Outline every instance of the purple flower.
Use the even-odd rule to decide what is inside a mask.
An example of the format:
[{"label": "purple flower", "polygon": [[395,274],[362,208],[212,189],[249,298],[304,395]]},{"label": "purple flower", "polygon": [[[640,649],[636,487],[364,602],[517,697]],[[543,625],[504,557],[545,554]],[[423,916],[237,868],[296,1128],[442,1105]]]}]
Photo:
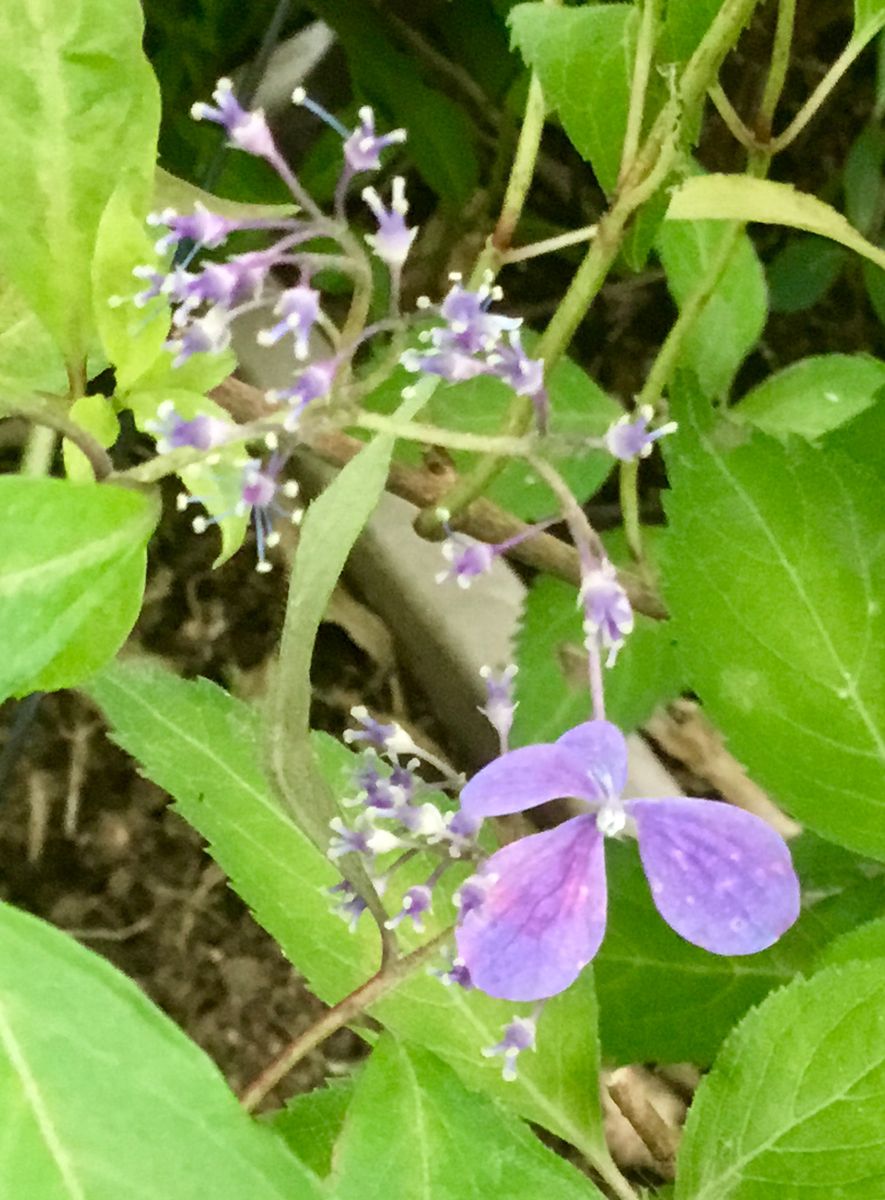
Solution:
[{"label": "purple flower", "polygon": [[408,889],[403,898],[401,910],[394,916],[385,922],[387,928],[394,929],[406,919],[411,920],[416,931],[420,933],[424,931],[423,914],[431,910],[432,904],[432,895],[431,888],[425,885],[417,885]]},{"label": "purple flower", "polygon": [[288,402],[291,410],[285,426],[290,431],[296,429],[302,412],[308,405],[329,395],[341,361],[336,357],[311,363],[302,370],[291,388],[273,390],[267,393],[267,400],[272,403],[280,401]]},{"label": "purple flower", "polygon": [[483,285],[476,292],[463,288],[460,283],[460,276],[454,275],[453,285],[440,305],[440,314],[446,323],[446,328],[432,331],[433,341],[441,346],[451,339],[458,349],[469,354],[496,349],[503,334],[517,330],[521,324],[521,319],[490,313],[489,308],[492,302],[501,299],[503,293],[500,288]]},{"label": "purple flower", "polygon": [[[500,543],[490,544],[477,541],[467,535],[447,529],[449,533],[441,546],[441,553],[450,566],[436,575],[436,582],[441,583],[454,579],[462,589],[467,589],[475,578],[488,572],[497,558],[550,525],[553,521],[546,521],[537,525],[527,527],[517,534]],[[448,511],[440,509],[439,514],[445,522],[448,518]]]},{"label": "purple flower", "polygon": [[391,203],[389,209],[384,206],[376,190],[370,187],[363,189],[362,196],[378,221],[378,232],[373,235],[366,235],[366,240],[377,256],[395,271],[399,271],[405,262],[417,232],[417,228],[409,229],[404,221],[409,207],[405,197],[405,180],[399,176],[393,179]]},{"label": "purple flower", "polygon": [[604,865],[604,836],[634,831],[654,904],[665,921],[684,939],[711,952],[726,955],[749,955],[770,946],[796,920],[799,910],[799,886],[785,841],[758,817],[721,802],[690,798],[620,800],[627,773],[627,744],[617,727],[598,719],[575,727],[554,743],[533,745],[509,752],[485,767],[464,788],[460,803],[471,816],[482,817],[518,812],[555,798],[574,797],[585,802],[591,810],[556,827],[507,845],[483,864],[475,903],[462,912],[456,933],[458,953],[475,986],[493,996],[514,1001],[542,999],[565,990],[596,953],[604,935],[607,901]]},{"label": "purple flower", "polygon": [[159,453],[166,453],[171,450],[187,447],[202,450],[207,450],[223,444],[235,429],[229,422],[206,414],[200,414],[189,420],[182,417],[177,411],[173,402],[167,399],[158,406],[155,420],[146,422],[146,429],[155,436]]},{"label": "purple flower", "polygon": [[539,429],[542,433],[546,431],[549,417],[549,400],[544,384],[544,360],[529,358],[522,346],[518,330],[510,330],[507,341],[500,344],[488,360],[493,373],[510,387],[516,394],[529,397],[534,407]]},{"label": "purple flower", "polygon": [[218,81],[213,96],[216,108],[199,101],[191,107],[191,115],[196,120],[207,120],[223,127],[227,133],[230,144],[251,154],[274,161],[278,158],[276,148],[262,110],[250,112],[240,105],[233,93],[233,86],[230,79],[223,78]]},{"label": "purple flower", "polygon": [[401,357],[400,362],[408,371],[439,376],[449,382],[463,382],[489,372],[489,367],[484,361],[474,358],[453,346],[425,353],[413,348],[406,350]]},{"label": "purple flower", "polygon": [[216,248],[226,240],[230,233],[240,228],[239,222],[230,220],[208,209],[200,202],[195,201],[193,214],[180,214],[171,208],[147,215],[147,224],[153,226],[164,225],[168,231],[156,242],[156,250],[161,253],[183,241],[188,241],[207,248]]},{"label": "purple flower", "polygon": [[380,158],[381,151],[391,145],[405,142],[407,136],[404,129],[396,129],[386,134],[377,135],[375,131],[375,120],[373,110],[368,105],[359,109],[359,124],[348,136],[344,143],[344,157],[352,175],[379,169],[381,165]]},{"label": "purple flower", "polygon": [[172,367],[179,367],[196,353],[219,353],[227,349],[230,342],[229,314],[219,307],[213,307],[207,311],[205,315],[192,321],[166,342],[165,347],[174,354]]},{"label": "purple flower", "polygon": [[295,334],[295,357],[302,360],[308,356],[310,334],[320,314],[320,293],[308,285],[303,283],[283,291],[273,311],[282,318],[275,326],[268,330],[262,330],[258,335],[258,343],[265,346],[273,345],[289,333]]},{"label": "purple flower", "polygon": [[350,932],[355,932],[358,926],[361,915],[367,908],[366,902],[358,895],[352,885],[345,880],[326,889],[328,895],[336,900],[333,911],[347,922]]},{"label": "purple flower", "polygon": [[644,405],[633,415],[625,414],[608,429],[603,439],[606,449],[619,460],[628,462],[640,457],[647,457],[651,452],[654,442],[677,429],[677,422],[669,422],[649,432],[648,425],[654,414],[652,407]]},{"label": "purple flower", "polygon": [[607,666],[613,666],[618,652],[626,637],[632,632],[634,621],[633,611],[626,593],[618,580],[615,568],[607,558],[596,564],[582,567],[582,578],[579,593],[579,604],[584,610],[584,629],[587,637],[596,639],[601,648],[608,651]]},{"label": "purple flower", "polygon": [[520,1053],[525,1050],[534,1050],[536,1038],[536,1021],[534,1017],[516,1017],[504,1028],[502,1040],[494,1046],[484,1049],[482,1053],[486,1057],[503,1056],[503,1077],[505,1081],[512,1082],[517,1078],[517,1060]]},{"label": "purple flower", "polygon": [[513,682],[517,672],[517,666],[511,663],[502,672],[495,672],[488,666],[482,667],[480,673],[485,683],[486,691],[486,703],[480,710],[498,734],[501,752],[506,752],[513,720],[517,703],[514,699],[513,690]]}]

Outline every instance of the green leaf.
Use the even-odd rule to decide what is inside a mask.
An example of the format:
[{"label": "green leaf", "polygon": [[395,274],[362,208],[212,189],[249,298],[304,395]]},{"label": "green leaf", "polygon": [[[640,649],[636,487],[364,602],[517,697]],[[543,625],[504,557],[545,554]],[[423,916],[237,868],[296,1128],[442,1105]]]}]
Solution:
[{"label": "green leaf", "polygon": [[[759,339],[766,322],[768,306],[764,271],[749,237],[740,233],[719,280],[684,340],[679,363],[696,374],[705,394],[718,397],[727,393],[743,360]],[[666,273],[669,291],[681,309],[720,257],[722,244],[733,239],[733,230],[718,223],[701,221],[681,222],[666,221],[659,230],[656,246]]]},{"label": "green leaf", "polygon": [[67,394],[69,384],[63,358],[53,338],[43,323],[39,320],[18,290],[6,281],[0,281],[0,389],[4,402],[18,396],[33,397],[34,393]]},{"label": "green leaf", "polygon": [[[97,393],[79,397],[71,406],[68,413],[68,418],[89,433],[102,447],[107,448],[113,445],[119,435],[119,423],[112,402],[102,394]],[[66,438],[62,444],[63,457],[67,479],[79,482],[92,482],[95,477],[92,467],[84,454],[73,442]]]},{"label": "green leaf", "polygon": [[102,958],[36,918],[0,904],[0,1106],[5,1114],[0,1156],[0,1194],[44,1200],[119,1200],[123,1196],[162,1196],[164,1200],[243,1200],[312,1200],[320,1194],[313,1177],[271,1132],[245,1115],[214,1064],[124,976]]},{"label": "green leaf", "polygon": [[[115,190],[102,215],[98,230],[92,270],[93,298],[96,324],[105,354],[114,368],[117,389],[128,390],[158,359],[169,333],[169,306],[165,297],[157,297],[145,307],[137,307],[131,300],[145,285],[133,278],[134,267],[155,262],[156,254],[141,214],[134,212],[130,185],[123,183]],[[157,265],[161,272],[166,266]]]},{"label": "green leaf", "polygon": [[154,179],[153,206],[158,212],[169,207],[184,215],[193,213],[195,205],[199,204],[217,214],[232,220],[278,219],[289,218],[299,210],[295,204],[262,204],[232,200],[207,191],[157,166]]},{"label": "green leaf", "polygon": [[[87,690],[109,717],[115,740],[138,759],[147,775],[175,798],[178,811],[207,839],[211,853],[231,879],[232,885],[306,978],[312,990],[329,1004],[339,1000],[377,971],[379,952],[378,930],[364,920],[353,935],[331,910],[325,890],[341,879],[327,857],[299,830],[274,797],[257,761],[262,729],[259,715],[206,680],[184,681],[154,665],[117,662],[92,681]],[[422,970],[371,1009],[388,1027],[444,1058],[469,1086],[488,1092],[524,1116],[572,1142],[599,1161],[605,1161],[597,1087],[598,1055],[595,996],[588,971],[571,990],[547,1003],[539,1024],[537,1053],[526,1055],[515,1083],[502,1081],[500,1062],[483,1057],[482,1049],[499,1041],[502,1028],[518,1012],[528,1015],[532,1007],[493,1000],[479,992],[444,986]],[[314,734],[313,747],[324,778],[336,797],[348,795],[358,758],[330,738]],[[464,875],[455,871],[440,884],[427,937],[443,929],[455,916],[449,896]],[[415,935],[405,934],[406,947],[418,945]],[[391,890],[395,904],[400,886]]]},{"label": "green leaf", "polygon": [[[605,846],[610,900],[608,929],[594,966],[600,1009],[600,1037],[605,1058],[621,1063],[651,1060],[709,1063],[738,1018],[773,989],[815,968],[817,954],[830,939],[852,926],[864,914],[881,909],[885,901],[885,888],[880,881],[859,895],[850,889],[805,909],[796,925],[769,950],[741,958],[710,954],[684,941],[668,927],[654,907],[635,847],[611,841]],[[655,1004],[647,1004],[648,996],[655,996]]]},{"label": "green leaf", "polygon": [[[232,455],[219,455],[218,461],[211,464],[204,462],[184,467],[177,473],[190,496],[199,501],[217,525],[221,540],[220,552],[213,565],[217,568],[230,559],[243,544],[249,525],[249,514],[236,511],[242,495],[244,461],[247,455],[242,447]],[[140,430],[150,432],[149,426],[157,417],[157,412],[161,404],[171,401],[179,415],[188,421],[201,414],[229,421],[229,414],[211,399],[198,392],[168,385],[164,388],[137,388],[125,395],[122,403],[132,410],[136,425]]]},{"label": "green leaf", "polygon": [[697,47],[722,5],[722,0],[668,0],[666,7],[666,15],[661,36],[660,55],[663,61],[686,61]]},{"label": "green leaf", "polygon": [[885,483],[885,459],[880,450],[885,441],[885,395],[879,393],[875,403],[863,411],[858,417],[835,430],[826,437],[823,444],[826,449],[838,451],[876,474],[880,481]]},{"label": "green leaf", "polygon": [[154,497],[112,486],[7,476],[0,478],[0,542],[4,550],[0,564],[0,642],[4,647],[0,672],[0,700],[39,689],[48,690],[77,684],[108,660],[121,645],[137,617],[144,585],[145,545],[159,514]]},{"label": "green leaf", "polygon": [[[806,310],[822,300],[843,270],[847,256],[843,247],[813,235],[798,235],[790,239],[768,264],[767,269],[770,309],[778,313],[793,313]],[[882,273],[870,264],[864,264],[877,273]]]},{"label": "green leaf", "polygon": [[82,0],[74,6],[62,6],[55,0],[8,0],[0,11],[0,74],[4,81],[4,115],[0,120],[0,169],[6,190],[0,213],[0,270],[15,284],[53,334],[68,361],[84,360],[91,341],[91,258],[101,215],[120,175],[128,170],[142,182],[145,202],[155,156],[159,109],[158,89],[141,47],[143,17],[137,0]]},{"label": "green leaf", "polygon": [[[513,730],[513,745],[552,741],[589,716],[587,658],[575,587],[550,577],[537,579],[526,595],[516,647],[516,697],[518,701]],[[642,723],[659,703],[680,693],[680,674],[673,641],[667,624],[637,614],[635,627],[618,656],[615,666],[606,671],[606,705],[608,717],[626,731]]]},{"label": "green leaf", "polygon": [[854,29],[852,41],[868,42],[885,24],[885,3],[881,0],[854,0]]},{"label": "green leaf", "polygon": [[[579,447],[582,439],[601,436],[624,412],[574,361],[562,357],[552,369],[547,384],[551,415],[550,438],[562,438]],[[483,375],[474,380],[457,384],[440,384],[433,393],[421,417],[442,428],[484,435],[497,435],[504,429],[514,393],[500,381]],[[541,520],[557,510],[556,500],[546,484],[520,460],[506,466],[485,494],[496,503],[526,521]],[[612,457],[601,450],[568,450],[566,441],[555,464],[574,493],[582,501],[596,493],[612,470]],[[400,367],[367,399],[367,406],[382,412],[391,412],[399,402],[402,388],[414,382],[414,377]],[[420,464],[422,451],[415,443],[398,447],[397,455],[405,461]],[[476,454],[454,450],[452,458],[458,470],[465,473],[476,460]],[[530,354],[537,341],[537,335],[528,332],[522,341]]]},{"label": "green leaf", "polygon": [[885,649],[885,613],[880,602],[885,582],[880,495],[874,479],[840,456],[821,453],[801,441],[786,446],[727,421],[716,422],[703,400],[683,393],[673,408],[681,429],[665,446],[672,489],[665,503],[671,529],[665,543],[664,593],[688,677],[715,723],[728,734],[732,752],[776,799],[810,827],[837,842],[878,858],[885,857],[882,774],[885,757],[885,687],[881,670]]},{"label": "green leaf", "polygon": [[375,1048],[367,1065],[361,1071],[343,1130],[335,1151],[335,1200],[536,1200],[540,1195],[553,1200],[602,1200],[602,1194],[577,1170],[540,1143],[524,1125],[488,1100],[466,1090],[456,1075],[433,1055],[384,1035]]},{"label": "green leaf", "polygon": [[740,175],[712,174],[690,178],[674,190],[667,213],[667,220],[733,220],[782,225],[810,232],[842,244],[881,267],[885,267],[885,251],[868,241],[836,210],[815,197],[797,190],[790,184]]},{"label": "green leaf", "polygon": [[[335,479],[311,505],[303,522],[290,581],[285,622],[277,669],[270,696],[270,734],[267,746],[270,767],[302,828],[322,850],[328,846],[329,821],[339,813],[337,803],[314,770],[309,742],[309,722],[312,693],[310,668],[317,631],[352,548],[369,519],[384,491],[395,441],[390,435],[378,436],[339,472]],[[407,420],[423,406],[436,381],[426,379],[416,385],[413,394],[396,409],[400,419]],[[359,884],[352,864],[348,867],[354,883]]]},{"label": "green leaf", "polygon": [[868,125],[858,136],[852,144],[846,158],[843,176],[845,194],[846,214],[850,222],[865,236],[875,236],[875,227],[882,201],[882,171],[885,160],[885,132],[877,125]]},{"label": "green leaf", "polygon": [[885,1142],[882,1137],[881,1097],[885,1084],[885,961],[832,968],[772,995],[736,1029],[724,1047],[711,1074],[701,1084],[690,1111],[678,1159],[676,1200],[785,1200],[807,1194],[811,1186],[818,1194],[850,1200],[869,1200],[885,1190]]},{"label": "green leaf", "polygon": [[326,1085],[309,1093],[296,1096],[288,1102],[284,1109],[272,1115],[270,1123],[275,1132],[282,1137],[289,1149],[311,1170],[321,1178],[326,1178],[332,1170],[332,1155],[354,1093],[355,1082],[353,1078],[326,1081]]},{"label": "green leaf", "polygon": [[885,958],[885,916],[881,916],[843,934],[832,941],[819,955],[816,965],[819,969],[832,966],[841,965],[858,960],[866,961]]},{"label": "green leaf", "polygon": [[744,396],[731,411],[736,418],[749,422],[769,434],[780,437],[796,433],[808,439],[816,439],[845,424],[872,405],[878,393],[885,385],[885,363],[869,355],[832,353],[805,358],[770,376]]},{"label": "green leaf", "polygon": [[548,104],[557,111],[566,133],[582,157],[590,162],[601,186],[609,193],[616,186],[626,128],[638,19],[633,4],[591,4],[576,8],[560,8],[538,3],[517,4],[509,18],[514,43],[528,65],[538,74]]}]

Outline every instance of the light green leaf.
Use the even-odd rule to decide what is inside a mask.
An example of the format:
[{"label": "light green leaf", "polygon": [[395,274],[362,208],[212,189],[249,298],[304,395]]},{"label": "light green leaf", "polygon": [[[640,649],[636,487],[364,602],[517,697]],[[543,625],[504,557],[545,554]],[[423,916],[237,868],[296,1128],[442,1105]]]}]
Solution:
[{"label": "light green leaf", "polygon": [[129,169],[143,184],[145,202],[155,156],[159,109],[159,91],[141,47],[143,20],[138,0],[84,0],[66,7],[53,0],[7,0],[0,10],[0,76],[4,81],[4,115],[0,121],[0,172],[4,180],[4,202],[0,210],[0,270],[16,285],[54,336],[68,361],[83,361],[92,341],[90,262],[100,217],[120,175]]},{"label": "light green leaf", "polygon": [[733,220],[781,225],[804,230],[840,243],[881,267],[885,267],[885,251],[868,241],[837,211],[816,197],[799,191],[790,184],[740,175],[712,174],[690,178],[673,191],[667,215],[668,220]]},{"label": "light green leaf", "polygon": [[[327,786],[315,772],[309,742],[309,719],[312,694],[310,668],[317,631],[352,548],[374,510],[384,490],[394,447],[394,437],[379,435],[339,472],[333,481],[311,505],[303,522],[290,581],[286,614],[278,664],[269,699],[269,731],[266,749],[270,770],[304,830],[321,849],[328,847],[329,821],[338,814],[338,807]],[[401,420],[407,420],[424,405],[436,381],[426,379],[415,386],[414,393],[396,410]],[[348,865],[354,883],[360,885],[357,863]]]},{"label": "light green leaf", "polygon": [[698,692],[714,722],[728,734],[731,750],[776,800],[818,833],[875,858],[885,858],[885,795],[881,786],[885,761],[885,614],[881,602],[885,580],[880,493],[874,478],[838,455],[824,454],[799,441],[786,446],[727,421],[715,422],[704,401],[683,393],[674,408],[681,430],[664,444],[672,488],[665,502],[671,529],[665,544],[664,592],[690,685]]},{"label": "light green leaf", "polygon": [[881,483],[885,483],[885,457],[880,451],[885,442],[885,396],[880,395],[874,403],[857,417],[831,433],[825,439],[823,445],[826,450],[834,450],[861,464],[864,468],[875,473]]},{"label": "light green leaf", "polygon": [[[231,879],[231,883],[306,978],[312,990],[329,1004],[339,1000],[378,970],[379,940],[375,927],[364,920],[353,935],[331,910],[325,889],[340,881],[334,866],[282,810],[260,768],[257,752],[262,730],[259,715],[207,681],[186,682],[155,666],[117,662],[90,683],[88,690],[109,717],[115,739],[139,760],[148,776],[175,798],[178,811],[207,839],[211,853]],[[606,1161],[598,1105],[596,1009],[591,975],[587,971],[572,989],[546,1005],[539,1024],[537,1053],[525,1056],[516,1082],[503,1082],[499,1061],[482,1057],[482,1049],[498,1042],[503,1026],[518,1013],[528,1014],[532,1007],[493,1000],[479,992],[445,986],[422,970],[371,1009],[391,1029],[443,1057],[469,1086],[488,1092],[522,1115],[572,1142],[602,1163]],[[352,793],[352,775],[359,760],[348,750],[323,735],[314,735],[313,747],[326,783],[338,798]],[[456,870],[440,884],[426,937],[431,937],[453,920],[455,909],[448,896],[464,875]],[[404,934],[406,948],[419,944],[415,934]],[[401,892],[397,885],[390,898],[393,908]],[[406,877],[403,887],[419,879]]]},{"label": "light green leaf", "polygon": [[[80,396],[70,407],[68,417],[92,436],[104,448],[110,447],[116,440],[119,434],[119,423],[111,401],[101,393]],[[93,482],[95,476],[89,461],[80,449],[69,439],[64,439],[62,445],[65,472],[68,479],[78,482]]]},{"label": "light green leaf", "polygon": [[19,291],[8,282],[0,281],[0,395],[4,401],[20,396],[33,397],[34,393],[67,394],[69,384],[63,358],[53,338],[43,323],[36,316]]},{"label": "light green leaf", "polygon": [[0,476],[0,633],[4,649],[0,669],[0,700],[37,689],[48,690],[78,684],[115,653],[135,622],[143,590],[145,566],[145,545],[158,517],[158,505],[151,495],[106,485],[75,484],[59,480]]},{"label": "light green leaf", "polygon": [[[740,233],[719,280],[684,340],[679,363],[696,374],[705,394],[719,398],[727,393],[743,360],[759,339],[766,322],[768,307],[766,282],[762,266],[748,236]],[[701,221],[683,222],[665,221],[658,232],[656,246],[666,273],[668,287],[680,310],[720,257],[722,243],[732,240],[733,231],[720,223]]]},{"label": "light green leaf", "polygon": [[[243,471],[248,455],[241,445],[238,450],[221,455],[215,464],[199,463],[182,468],[178,474],[187,492],[203,506],[219,530],[221,541],[220,552],[213,565],[217,568],[230,559],[242,545],[249,526],[249,514],[236,512],[242,496]],[[145,388],[139,386],[125,396],[121,403],[132,410],[137,427],[148,432],[161,404],[170,400],[180,416],[188,421],[201,414],[229,421],[229,414],[211,399],[199,392],[177,387]]]},{"label": "light green leaf", "polygon": [[875,236],[875,228],[882,200],[883,179],[882,174],[885,157],[885,132],[876,123],[865,127],[852,144],[846,157],[843,177],[845,196],[846,214],[849,220],[862,234]]},{"label": "light green leaf", "polygon": [[284,1109],[272,1115],[270,1123],[275,1132],[283,1139],[290,1150],[311,1170],[322,1179],[331,1173],[334,1147],[343,1126],[347,1111],[353,1096],[355,1082],[352,1077],[329,1080],[323,1087],[295,1097],[289,1101]]},{"label": "light green leaf", "polygon": [[885,960],[885,915],[847,931],[829,944],[818,957],[816,964],[818,969],[844,964],[858,960],[865,961],[879,959]]},{"label": "light green leaf", "polygon": [[538,3],[524,3],[512,9],[509,18],[514,44],[539,78],[548,104],[557,111],[565,130],[578,152],[591,164],[601,186],[609,193],[616,185],[625,133],[638,20],[633,4],[590,4],[577,8],[560,8]]},{"label": "light green leaf", "polygon": [[885,960],[831,968],[774,994],[744,1020],[728,1040],[711,1074],[702,1082],[691,1107],[678,1159],[676,1200],[797,1200],[813,1189],[817,1194],[842,1200],[869,1200],[885,1191],[885,1140],[882,1135],[881,1093],[885,1090]]},{"label": "light green leaf", "polygon": [[[547,577],[537,580],[527,593],[516,648],[516,697],[518,701],[513,732],[513,745],[551,741],[589,716],[588,670],[576,589],[567,583]],[[680,692],[680,676],[673,641],[666,622],[657,622],[637,613],[635,629],[619,653],[615,666],[606,671],[606,714],[625,731],[636,727],[649,716],[656,705]]]},{"label": "light green leaf", "polygon": [[867,43],[885,24],[885,3],[881,0],[854,0],[854,29],[852,40]]},{"label": "light green leaf", "polygon": [[846,423],[871,406],[879,393],[885,386],[885,363],[869,355],[832,353],[801,359],[767,378],[748,393],[731,411],[736,418],[746,421],[772,435],[782,437],[796,433],[808,439],[816,439]]},{"label": "light green leaf", "polygon": [[335,1149],[335,1200],[537,1200],[540,1196],[554,1200],[602,1200],[602,1194],[577,1170],[540,1143],[523,1124],[486,1099],[466,1090],[456,1075],[433,1055],[384,1035],[360,1074],[342,1134]]},{"label": "light green leaf", "polygon": [[5,1113],[0,1146],[0,1194],[36,1200],[119,1200],[123,1197],[161,1197],[165,1200],[273,1200],[314,1200],[321,1194],[314,1178],[271,1132],[245,1115],[214,1064],[139,989],[102,958],[36,918],[0,904],[0,1108]]},{"label": "light green leaf", "polygon": [[[136,307],[131,298],[147,285],[132,276],[135,267],[156,262],[156,254],[141,215],[133,211],[131,189],[125,181],[114,192],[107,204],[99,225],[92,269],[93,297],[96,324],[105,353],[114,368],[117,388],[121,391],[129,389],[158,359],[169,332],[169,305],[165,297],[157,297],[144,307]],[[157,264],[161,272],[166,266]]]}]

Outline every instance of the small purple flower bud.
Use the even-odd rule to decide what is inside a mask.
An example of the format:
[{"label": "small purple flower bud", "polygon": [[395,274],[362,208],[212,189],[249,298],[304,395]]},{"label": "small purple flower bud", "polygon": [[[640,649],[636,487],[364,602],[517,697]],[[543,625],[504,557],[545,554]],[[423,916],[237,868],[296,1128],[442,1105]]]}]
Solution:
[{"label": "small purple flower bud", "polygon": [[[134,267],[132,273],[134,277],[147,281],[148,285],[144,290],[133,295],[132,300],[135,306],[140,308],[145,306],[153,299],[162,295],[167,295],[170,289],[170,276],[160,272],[148,265]],[[118,303],[115,297],[114,304]]]},{"label": "small purple flower bud", "polygon": [[441,553],[450,566],[436,574],[436,582],[441,583],[453,580],[463,589],[469,588],[473,579],[487,573],[491,568],[499,552],[498,547],[477,541],[457,532],[451,532],[441,545]]},{"label": "small purple flower bud", "polygon": [[616,570],[609,560],[603,559],[598,565],[584,569],[579,594],[579,606],[583,607],[585,632],[588,638],[594,638],[602,648],[608,650],[607,666],[612,666],[616,659],[618,651],[633,628],[634,622],[633,611],[626,593],[618,580]]},{"label": "small purple flower bud", "polygon": [[210,415],[200,414],[189,420],[183,418],[177,411],[173,402],[169,400],[161,402],[157,410],[157,419],[145,423],[145,428],[155,436],[159,453],[166,453],[171,450],[187,447],[203,451],[221,445],[229,438],[234,428],[230,423]]},{"label": "small purple flower bud", "polygon": [[492,873],[484,873],[482,871],[468,878],[455,893],[454,900],[459,910],[461,920],[470,912],[480,908],[484,902],[489,891],[493,887],[497,877]]},{"label": "small purple flower bud", "polygon": [[381,151],[391,145],[405,142],[407,136],[404,129],[396,129],[386,134],[376,136],[374,113],[370,106],[363,106],[359,111],[360,124],[349,134],[344,143],[344,155],[351,174],[356,174],[379,169],[381,165],[380,158]]},{"label": "small purple flower bud", "polygon": [[157,251],[161,253],[183,241],[189,241],[206,248],[217,248],[226,240],[230,233],[239,228],[239,224],[207,209],[201,202],[195,201],[193,214],[180,214],[170,207],[161,212],[149,214],[146,220],[149,226],[165,226],[168,232],[161,237],[156,244]]},{"label": "small purple flower bud", "polygon": [[420,933],[424,932],[423,914],[431,910],[432,902],[431,889],[425,885],[417,885],[408,889],[403,898],[401,911],[384,923],[388,929],[394,929],[406,919],[410,919],[416,931]]},{"label": "small purple flower bud", "polygon": [[486,685],[486,703],[480,710],[498,734],[502,754],[506,752],[517,702],[513,699],[513,682],[518,670],[516,664],[510,664],[501,672],[496,673],[488,666],[482,667],[480,673]]},{"label": "small purple flower bud", "polygon": [[363,742],[372,747],[377,751],[391,754],[414,753],[416,749],[414,742],[397,723],[386,724],[379,722],[371,716],[365,706],[360,705],[351,708],[351,716],[360,724],[361,728],[345,730],[343,736],[345,743]]},{"label": "small purple flower bud", "polygon": [[409,229],[404,222],[409,207],[405,197],[405,180],[398,175],[392,182],[392,197],[389,209],[385,208],[376,190],[370,187],[365,188],[362,193],[363,198],[377,219],[378,231],[373,235],[366,235],[367,242],[379,258],[395,271],[400,270],[405,262],[417,232],[417,228]]},{"label": "small purple flower bud", "polygon": [[549,412],[548,396],[544,384],[544,360],[529,358],[522,346],[518,329],[509,332],[507,344],[502,341],[488,360],[494,374],[510,387],[518,395],[529,397],[535,409],[539,430],[545,432],[548,424]]},{"label": "small purple flower bud", "polygon": [[503,1056],[503,1079],[512,1083],[517,1077],[517,1060],[520,1053],[525,1050],[534,1050],[536,1038],[536,1020],[532,1017],[516,1017],[504,1028],[502,1040],[497,1044],[482,1051],[484,1057]]},{"label": "small purple flower bud", "polygon": [[439,973],[439,977],[445,986],[450,986],[455,985],[467,990],[473,989],[469,971],[462,959],[455,958],[450,971]]},{"label": "small purple flower bud", "polygon": [[268,402],[287,401],[291,410],[284,426],[291,432],[297,428],[302,412],[309,404],[327,397],[331,391],[340,363],[337,357],[309,364],[299,374],[294,385],[287,389],[273,390],[267,393]]},{"label": "small purple flower bud", "polygon": [[446,323],[448,329],[431,331],[435,343],[439,345],[444,342],[446,333],[451,335],[458,349],[469,354],[496,349],[499,341],[504,333],[517,330],[521,324],[521,319],[489,313],[488,309],[492,302],[502,298],[501,288],[484,285],[475,291],[464,289],[460,283],[460,276],[452,275],[453,285],[440,305],[440,314]]},{"label": "small purple flower bud", "polygon": [[263,346],[273,345],[289,333],[295,334],[295,358],[302,360],[308,357],[310,334],[320,314],[320,292],[306,284],[300,284],[283,292],[274,308],[274,312],[283,318],[270,329],[259,332],[257,340]]},{"label": "small purple flower bud", "polygon": [[331,897],[340,896],[341,900],[334,905],[333,911],[347,922],[350,932],[355,932],[358,926],[360,917],[367,908],[366,902],[358,895],[352,885],[345,880],[325,890]]},{"label": "small purple flower bud", "polygon": [[191,107],[191,115],[196,120],[207,120],[223,127],[232,146],[251,154],[271,160],[278,155],[262,109],[251,112],[241,106],[234,95],[231,79],[223,78],[218,81],[213,97],[216,107],[198,101]]},{"label": "small purple flower bud", "polygon": [[678,426],[676,422],[669,422],[649,432],[648,425],[654,414],[652,406],[642,406],[635,415],[625,414],[608,429],[603,439],[606,448],[613,456],[622,461],[628,462],[640,457],[645,458],[651,453],[654,442],[662,437],[675,432]]},{"label": "small purple flower bud", "polygon": [[384,854],[403,846],[401,839],[389,831],[376,829],[368,817],[362,816],[351,829],[338,816],[330,821],[330,828],[336,836],[331,839],[327,853],[329,858],[335,860],[349,853],[355,853],[371,861],[377,854]]},{"label": "small purple flower bud", "polygon": [[413,348],[406,350],[400,360],[402,366],[410,372],[434,375],[451,382],[463,382],[490,372],[487,364],[451,347],[446,349],[429,353],[423,353]]}]

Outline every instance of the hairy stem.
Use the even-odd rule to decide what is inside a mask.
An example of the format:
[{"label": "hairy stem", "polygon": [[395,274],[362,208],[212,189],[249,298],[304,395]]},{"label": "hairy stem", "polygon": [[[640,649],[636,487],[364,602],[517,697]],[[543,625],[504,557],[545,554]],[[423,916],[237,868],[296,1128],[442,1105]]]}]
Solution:
[{"label": "hairy stem", "polygon": [[649,80],[655,49],[661,12],[662,0],[643,0],[630,95],[626,129],[622,151],[619,180],[626,177],[636,156],[639,145]]}]

